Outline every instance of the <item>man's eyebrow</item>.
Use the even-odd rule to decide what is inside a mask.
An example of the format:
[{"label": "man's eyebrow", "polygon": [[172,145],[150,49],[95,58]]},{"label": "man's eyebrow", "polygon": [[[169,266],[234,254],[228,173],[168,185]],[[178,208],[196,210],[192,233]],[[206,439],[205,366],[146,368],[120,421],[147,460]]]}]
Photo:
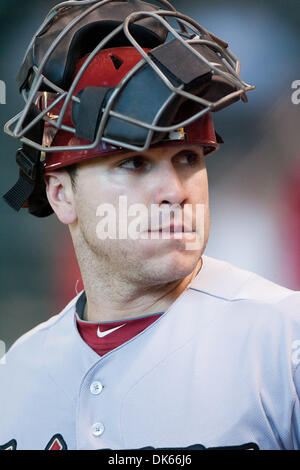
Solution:
[{"label": "man's eyebrow", "polygon": [[184,155],[188,153],[190,154],[199,155],[200,157],[200,154],[193,149],[189,148],[186,148],[179,151],[179,152],[172,156],[174,157],[171,158],[176,157],[182,155]]},{"label": "man's eyebrow", "polygon": [[[198,152],[195,150],[191,148],[185,147],[187,148],[182,149],[173,155],[171,155],[171,158],[175,157],[189,153],[191,154],[198,155]],[[136,157],[140,156],[151,157],[151,156],[147,151],[135,153],[131,154],[133,155],[128,156],[128,158]]]},{"label": "man's eyebrow", "polygon": [[106,162],[106,163],[112,161],[117,161],[120,159],[130,158],[132,156],[129,156],[127,152],[122,153],[120,152],[121,153],[117,153],[114,155],[105,155],[98,158],[101,158],[101,161]]},{"label": "man's eyebrow", "polygon": [[[104,161],[108,162],[113,160],[114,161],[124,160],[138,157],[153,158],[160,158],[158,157],[153,157],[146,149],[145,151],[139,152],[131,152],[133,153],[128,152],[120,153],[121,154],[103,156],[103,161]],[[190,148],[185,147],[187,148],[182,149],[175,154],[170,156],[172,158],[187,154],[187,153],[200,156],[202,155],[195,150]]]}]

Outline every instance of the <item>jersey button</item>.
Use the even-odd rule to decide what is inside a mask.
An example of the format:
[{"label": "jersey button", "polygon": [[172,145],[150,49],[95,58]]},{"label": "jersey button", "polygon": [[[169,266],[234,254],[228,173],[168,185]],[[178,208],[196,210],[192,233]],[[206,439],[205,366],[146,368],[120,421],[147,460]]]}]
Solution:
[{"label": "jersey button", "polygon": [[103,386],[100,381],[94,381],[90,386],[90,392],[94,395],[98,395],[102,392]]},{"label": "jersey button", "polygon": [[92,427],[92,434],[96,437],[98,437],[102,435],[104,431],[104,425],[101,423],[94,423]]}]

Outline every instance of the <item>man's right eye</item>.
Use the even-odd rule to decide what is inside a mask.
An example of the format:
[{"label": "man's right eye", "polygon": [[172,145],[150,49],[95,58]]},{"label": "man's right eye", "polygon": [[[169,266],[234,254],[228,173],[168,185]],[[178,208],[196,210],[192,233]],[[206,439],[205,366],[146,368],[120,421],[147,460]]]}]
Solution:
[{"label": "man's right eye", "polygon": [[122,162],[118,165],[120,168],[124,168],[131,171],[145,171],[149,169],[150,167],[150,162],[144,157],[138,156],[134,156]]}]

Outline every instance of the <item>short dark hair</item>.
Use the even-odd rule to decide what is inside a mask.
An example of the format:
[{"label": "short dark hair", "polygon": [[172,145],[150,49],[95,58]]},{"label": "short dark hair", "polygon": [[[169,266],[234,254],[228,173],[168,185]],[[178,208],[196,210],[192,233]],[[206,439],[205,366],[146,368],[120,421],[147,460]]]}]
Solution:
[{"label": "short dark hair", "polygon": [[72,187],[75,191],[76,187],[77,169],[77,165],[75,163],[64,168],[67,172],[69,174],[71,181]]}]

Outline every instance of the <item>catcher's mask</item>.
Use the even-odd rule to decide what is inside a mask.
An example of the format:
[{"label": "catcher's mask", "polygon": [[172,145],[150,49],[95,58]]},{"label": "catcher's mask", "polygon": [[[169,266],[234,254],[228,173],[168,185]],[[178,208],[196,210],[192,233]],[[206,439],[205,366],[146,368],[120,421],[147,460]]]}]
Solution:
[{"label": "catcher's mask", "polygon": [[221,109],[240,99],[247,101],[245,92],[254,88],[240,78],[240,62],[228,48],[228,44],[203,28],[192,19],[178,12],[165,0],[158,0],[166,9],[138,0],[117,1],[113,0],[64,1],[52,9],[30,43],[17,79],[26,104],[23,110],[6,124],[5,131],[23,143],[22,148],[17,151],[17,162],[20,167],[20,177],[17,183],[3,198],[16,210],[28,205],[31,213],[38,216],[46,216],[52,212],[46,197],[43,176],[44,172],[114,152],[134,151],[142,152],[155,145],[202,144],[206,155],[216,149],[221,139],[215,134],[210,113]]}]

